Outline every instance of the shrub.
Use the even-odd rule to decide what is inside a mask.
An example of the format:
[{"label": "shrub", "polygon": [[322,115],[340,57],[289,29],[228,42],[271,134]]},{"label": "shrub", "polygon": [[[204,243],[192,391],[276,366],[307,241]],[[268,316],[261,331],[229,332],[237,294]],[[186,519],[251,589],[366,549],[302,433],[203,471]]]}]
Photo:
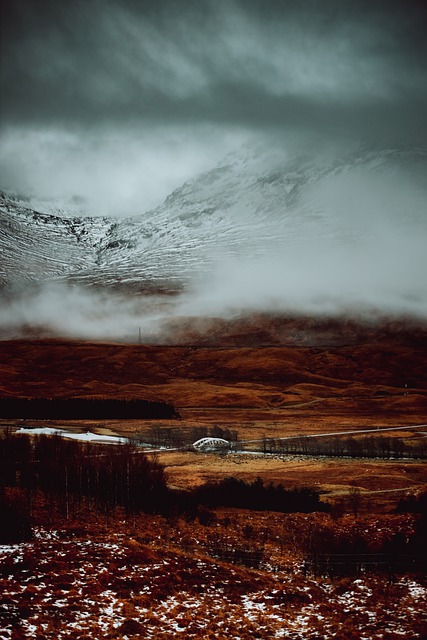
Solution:
[{"label": "shrub", "polygon": [[119,628],[119,631],[124,635],[130,635],[130,636],[138,634],[142,634],[144,631],[144,627],[141,623],[134,619],[126,619]]},{"label": "shrub", "polygon": [[328,505],[320,502],[320,496],[315,490],[308,488],[301,488],[286,490],[281,484],[277,485],[271,484],[264,486],[262,479],[258,478],[252,482],[246,482],[233,477],[229,477],[217,482],[209,482],[195,489],[193,493],[196,501],[200,504],[206,504],[217,507],[224,506],[265,511],[275,511],[287,513],[292,512],[300,512],[325,511],[329,509]]}]

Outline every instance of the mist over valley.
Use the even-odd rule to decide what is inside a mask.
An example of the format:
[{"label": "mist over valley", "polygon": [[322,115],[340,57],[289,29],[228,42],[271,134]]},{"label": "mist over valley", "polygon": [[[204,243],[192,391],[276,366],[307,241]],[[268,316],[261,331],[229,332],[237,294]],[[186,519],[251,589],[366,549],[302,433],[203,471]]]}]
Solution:
[{"label": "mist over valley", "polygon": [[358,150],[323,153],[318,149],[288,152],[279,145],[267,147],[249,143],[226,155],[218,165],[190,180],[172,192],[159,207],[127,218],[62,215],[67,203],[58,211],[34,211],[24,199],[4,193],[1,198],[2,298],[0,325],[4,337],[25,337],[25,332],[99,339],[134,340],[141,330],[143,340],[159,339],[167,323],[179,317],[233,318],[254,312],[295,315],[344,316],[364,318],[409,316],[423,322],[427,315],[425,274],[427,270],[425,244],[427,219],[425,215],[427,155],[422,149]]}]

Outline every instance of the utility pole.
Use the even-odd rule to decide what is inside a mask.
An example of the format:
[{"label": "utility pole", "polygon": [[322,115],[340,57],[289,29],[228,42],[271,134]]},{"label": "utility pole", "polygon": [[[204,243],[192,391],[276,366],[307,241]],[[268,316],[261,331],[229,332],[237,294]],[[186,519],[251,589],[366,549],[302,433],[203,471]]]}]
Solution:
[{"label": "utility pole", "polygon": [[141,329],[139,326],[138,342],[138,344],[140,344],[141,346],[142,342]]}]

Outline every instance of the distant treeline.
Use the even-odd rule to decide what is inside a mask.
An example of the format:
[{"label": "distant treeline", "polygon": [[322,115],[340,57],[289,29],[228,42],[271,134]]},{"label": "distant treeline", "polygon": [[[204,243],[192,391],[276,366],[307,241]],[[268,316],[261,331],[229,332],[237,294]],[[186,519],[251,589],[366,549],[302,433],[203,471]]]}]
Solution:
[{"label": "distant treeline", "polygon": [[[375,435],[353,437],[349,436],[321,437],[305,436],[287,438],[279,438],[265,437],[256,447],[266,454],[319,456],[361,458],[404,459],[402,458],[427,459],[427,439],[413,437],[405,439],[386,435]],[[237,452],[255,448],[253,443],[239,442],[237,430],[215,425],[208,427],[203,426],[189,427],[181,422],[173,426],[153,425],[148,429],[135,436],[135,442],[149,443],[154,446],[175,447],[183,447],[190,446],[199,439],[207,437],[226,439],[230,444],[230,449]]]},{"label": "distant treeline", "polygon": [[396,437],[384,436],[371,436],[349,437],[340,436],[327,438],[306,437],[302,436],[297,438],[281,439],[276,439],[268,437],[264,438],[262,445],[264,453],[342,457],[359,458],[363,457],[370,458],[396,459],[409,458],[425,459],[427,455],[427,440],[423,438],[404,439]]},{"label": "distant treeline", "polygon": [[143,400],[64,398],[49,399],[45,398],[0,398],[0,418],[37,419],[59,419],[63,420],[94,419],[169,419],[180,417],[173,405],[163,402]]},{"label": "distant treeline", "polygon": [[214,482],[208,482],[193,491],[197,503],[213,507],[223,506],[264,511],[289,512],[297,512],[328,511],[328,505],[320,501],[319,493],[311,488],[301,488],[285,489],[282,484],[275,485],[271,483],[265,486],[262,479],[258,478],[251,482],[247,482],[233,477],[229,477],[220,481]]}]

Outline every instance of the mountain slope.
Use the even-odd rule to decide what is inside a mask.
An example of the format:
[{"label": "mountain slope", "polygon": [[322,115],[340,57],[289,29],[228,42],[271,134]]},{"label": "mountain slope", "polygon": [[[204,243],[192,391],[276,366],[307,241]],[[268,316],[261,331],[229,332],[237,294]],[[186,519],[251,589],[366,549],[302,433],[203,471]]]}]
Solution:
[{"label": "mountain slope", "polygon": [[1,257],[0,284],[20,284],[27,281],[40,282],[51,278],[64,277],[96,267],[99,242],[113,223],[104,218],[69,218],[35,212],[22,206],[13,199],[2,193],[0,197],[0,253]]},{"label": "mountain slope", "polygon": [[[123,219],[74,216],[68,217],[35,212],[3,194],[0,199],[0,284],[5,285],[56,280],[105,286],[121,283],[136,284],[141,288],[150,283],[186,284],[228,261],[254,262],[275,256],[313,254],[321,250],[324,256],[335,255],[338,261],[345,255],[356,256],[355,270],[366,242],[370,252],[375,252],[375,243],[382,244],[380,228],[402,229],[418,239],[426,233],[425,224],[422,178],[427,172],[427,153],[420,149],[401,149],[360,152],[332,158],[308,154],[290,157],[283,153],[267,152],[251,147],[229,155],[217,167],[189,181],[169,195],[162,205],[141,215]],[[285,271],[290,265],[280,263],[279,268]]]}]

